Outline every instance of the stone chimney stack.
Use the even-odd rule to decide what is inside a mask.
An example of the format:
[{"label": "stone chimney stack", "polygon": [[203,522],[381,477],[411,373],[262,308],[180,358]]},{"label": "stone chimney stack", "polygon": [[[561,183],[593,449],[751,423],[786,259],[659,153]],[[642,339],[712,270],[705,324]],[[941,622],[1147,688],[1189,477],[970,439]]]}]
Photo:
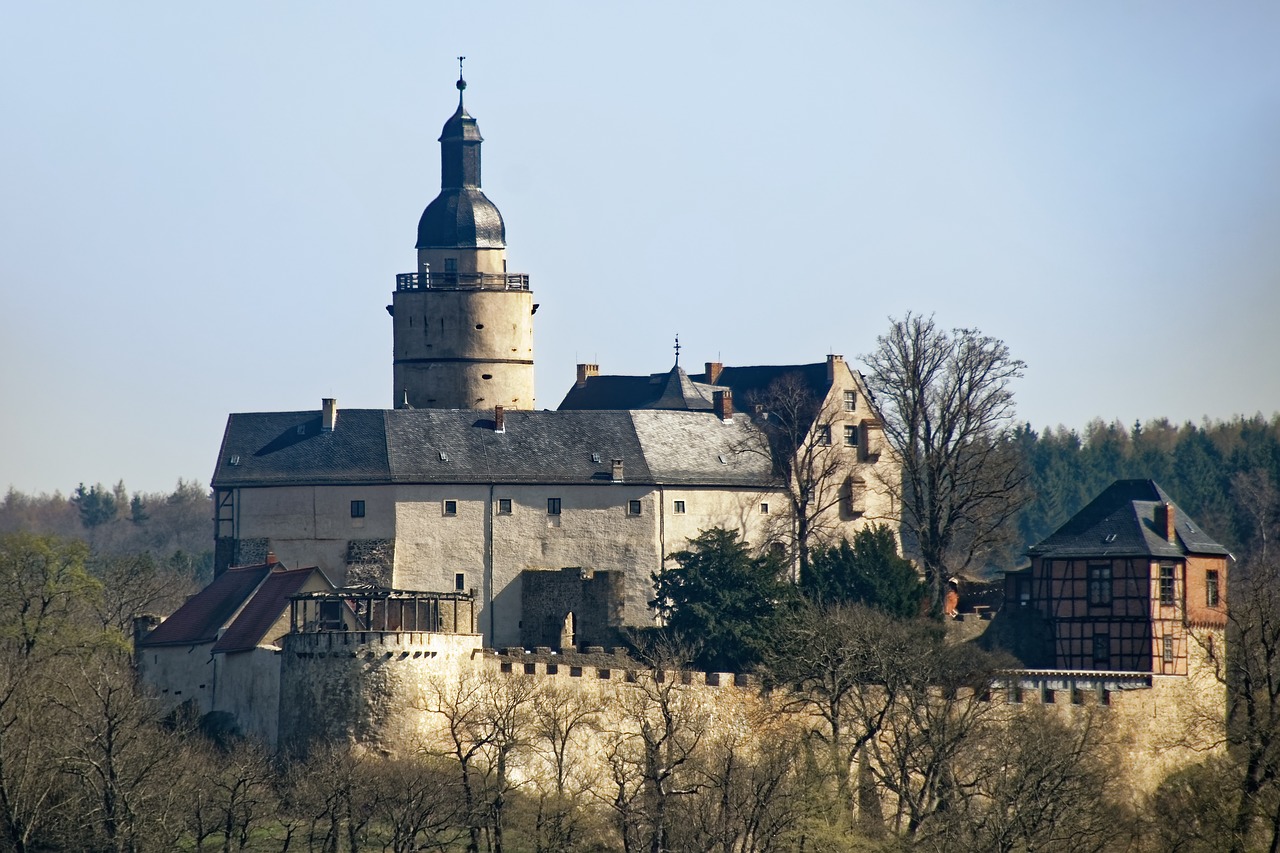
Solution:
[{"label": "stone chimney stack", "polygon": [[598,364],[579,363],[577,366],[577,374],[576,387],[583,387],[589,378],[594,377],[599,375],[599,368]]},{"label": "stone chimney stack", "polygon": [[494,415],[494,431],[498,433],[505,433],[505,410],[503,406],[495,406]]},{"label": "stone chimney stack", "polygon": [[713,391],[713,406],[715,414],[724,422],[731,422],[733,417],[733,407],[732,394],[731,390]]},{"label": "stone chimney stack", "polygon": [[624,464],[622,459],[611,459],[611,478],[612,482],[624,482]]},{"label": "stone chimney stack", "polygon": [[1159,521],[1161,521],[1165,540],[1172,544],[1176,544],[1176,511],[1173,505],[1168,502],[1164,502],[1160,508],[1160,514]]},{"label": "stone chimney stack", "polygon": [[707,384],[716,384],[723,370],[723,363],[719,362],[705,362],[705,373]]},{"label": "stone chimney stack", "polygon": [[336,398],[322,398],[322,432],[331,432],[335,429],[337,414]]},{"label": "stone chimney stack", "polygon": [[827,376],[828,382],[835,382],[837,366],[843,366],[844,360],[842,355],[829,354],[827,357]]}]

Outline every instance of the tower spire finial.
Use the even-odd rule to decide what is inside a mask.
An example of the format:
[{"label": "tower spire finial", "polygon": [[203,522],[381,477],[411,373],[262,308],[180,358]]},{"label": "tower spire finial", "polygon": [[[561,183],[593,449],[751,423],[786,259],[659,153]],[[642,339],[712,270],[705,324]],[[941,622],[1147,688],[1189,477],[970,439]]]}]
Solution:
[{"label": "tower spire finial", "polygon": [[678,332],[675,337],[675,342],[674,346],[675,354],[675,364],[677,367],[679,363],[679,359],[680,351],[681,347]]},{"label": "tower spire finial", "polygon": [[465,89],[467,84],[463,76],[463,62],[466,57],[461,55],[457,57],[459,62],[459,77],[456,86],[459,91],[459,107],[461,107],[463,103],[463,92]]}]

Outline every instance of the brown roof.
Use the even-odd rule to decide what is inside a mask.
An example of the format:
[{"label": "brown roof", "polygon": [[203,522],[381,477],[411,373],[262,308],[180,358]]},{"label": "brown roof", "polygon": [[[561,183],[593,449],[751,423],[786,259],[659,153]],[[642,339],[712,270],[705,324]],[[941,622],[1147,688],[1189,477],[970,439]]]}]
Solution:
[{"label": "brown roof", "polygon": [[294,570],[273,570],[214,646],[211,653],[226,653],[252,650],[267,638],[266,634],[289,606],[289,600],[318,569],[314,567]]},{"label": "brown roof", "polygon": [[152,646],[197,644],[214,641],[219,631],[271,572],[272,563],[254,566],[229,569],[218,576],[205,588],[189,599],[145,638],[139,642],[139,646]]}]

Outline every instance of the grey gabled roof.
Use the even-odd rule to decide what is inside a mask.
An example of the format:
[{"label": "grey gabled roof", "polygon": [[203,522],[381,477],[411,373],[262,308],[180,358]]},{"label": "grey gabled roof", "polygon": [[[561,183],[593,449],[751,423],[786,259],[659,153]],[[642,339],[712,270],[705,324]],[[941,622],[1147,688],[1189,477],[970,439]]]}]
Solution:
[{"label": "grey gabled roof", "polygon": [[[571,387],[560,404],[559,410],[664,408],[679,409],[711,408],[712,392],[725,387],[732,391],[735,405],[739,410],[745,410],[766,397],[772,384],[786,377],[793,378],[818,400],[824,399],[830,386],[827,363],[821,362],[801,365],[772,365],[722,368],[713,384],[707,374],[686,375],[678,366],[669,372],[647,376],[601,375],[588,377],[581,383]],[[705,405],[697,402],[704,397]]]},{"label": "grey gabled roof", "polygon": [[611,483],[611,459],[622,459],[626,483],[745,486],[766,486],[772,482],[772,462],[760,453],[745,451],[762,445],[750,418],[738,413],[727,425],[710,412],[664,411],[506,411],[504,432],[495,432],[493,411],[401,409],[393,410],[339,410],[334,431],[323,433],[318,411],[231,414],[212,481],[217,488],[304,484],[383,483]]},{"label": "grey gabled roof", "polygon": [[[1179,508],[1157,483],[1151,480],[1121,480],[1115,482],[1049,537],[1028,549],[1031,556],[1057,559],[1130,556],[1179,557],[1188,554],[1228,555],[1227,549],[1213,540]],[[1176,543],[1167,542],[1158,522],[1157,508],[1166,502],[1174,507]]]}]

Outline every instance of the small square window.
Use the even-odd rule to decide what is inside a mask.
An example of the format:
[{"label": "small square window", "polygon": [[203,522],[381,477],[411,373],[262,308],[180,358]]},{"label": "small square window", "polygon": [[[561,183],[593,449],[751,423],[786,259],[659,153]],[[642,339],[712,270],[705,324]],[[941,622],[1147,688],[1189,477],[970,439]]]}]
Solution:
[{"label": "small square window", "polygon": [[769,514],[769,503],[760,503],[760,514]]},{"label": "small square window", "polygon": [[846,446],[856,447],[858,444],[858,427],[855,425],[846,425],[844,428],[844,442]]},{"label": "small square window", "polygon": [[498,501],[498,514],[512,514],[512,500],[508,498],[500,498]]},{"label": "small square window", "polygon": [[352,518],[365,518],[365,500],[352,500],[350,503],[350,514]]},{"label": "small square window", "polygon": [[817,442],[819,445],[826,446],[830,445],[832,441],[831,426],[829,425],[823,425],[817,428]]},{"label": "small square window", "polygon": [[641,500],[630,500],[628,503],[628,512],[630,515],[637,516],[641,514]]},{"label": "small square window", "polygon": [[674,503],[674,514],[686,514],[686,505],[685,501],[681,500],[675,500]]},{"label": "small square window", "polygon": [[561,514],[561,498],[547,498],[547,514],[557,516]]},{"label": "small square window", "polygon": [[455,591],[465,591],[466,587],[465,580],[465,573],[459,572],[455,574]]},{"label": "small square window", "polygon": [[457,514],[457,500],[443,500],[443,514],[446,516],[453,516]]},{"label": "small square window", "polygon": [[850,412],[855,411],[856,407],[857,397],[856,392],[852,391],[844,391],[844,410]]},{"label": "small square window", "polygon": [[1172,634],[1164,634],[1162,644],[1162,654],[1163,662],[1170,664],[1174,662],[1174,639]]},{"label": "small square window", "polygon": [[1219,572],[1216,570],[1210,570],[1206,572],[1206,605],[1209,607],[1218,607],[1220,602],[1219,581]]}]

